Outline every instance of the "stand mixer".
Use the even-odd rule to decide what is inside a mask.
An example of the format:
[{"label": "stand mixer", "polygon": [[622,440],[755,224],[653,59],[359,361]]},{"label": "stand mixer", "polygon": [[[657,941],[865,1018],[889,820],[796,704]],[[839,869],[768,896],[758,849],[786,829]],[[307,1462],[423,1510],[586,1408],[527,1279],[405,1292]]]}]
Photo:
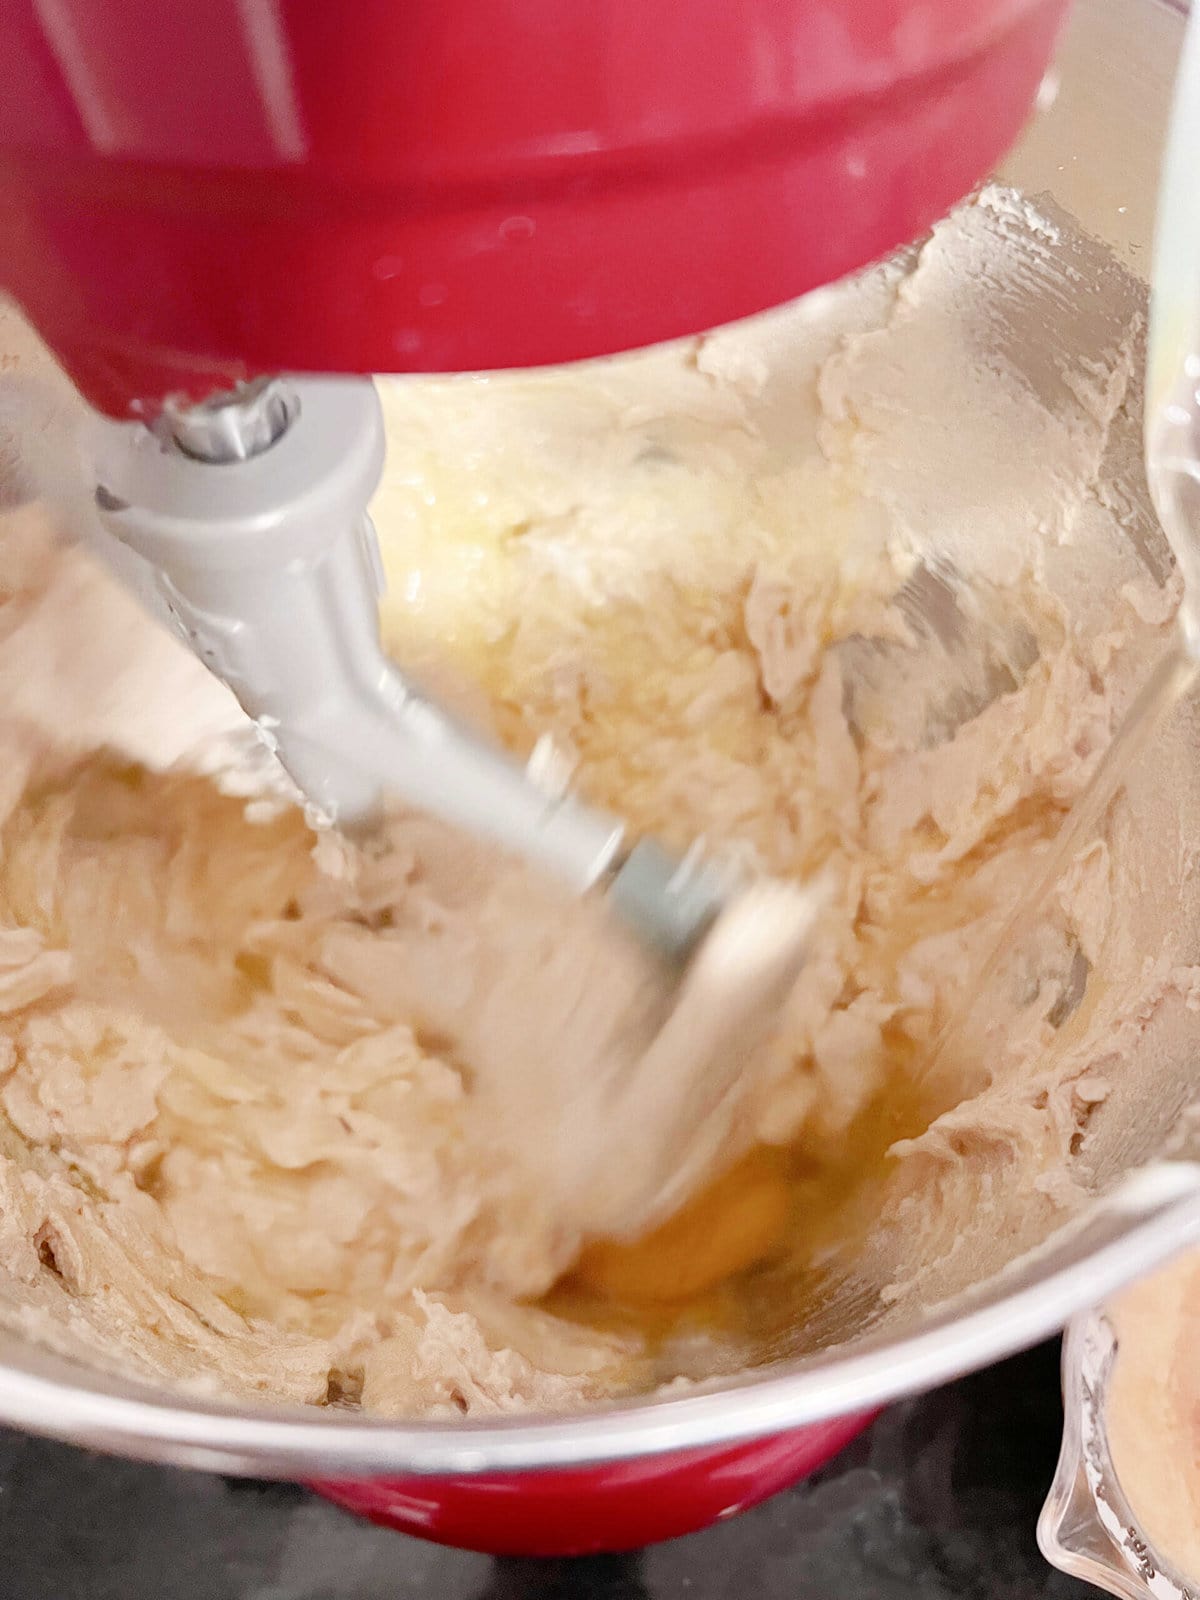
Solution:
[{"label": "stand mixer", "polygon": [[[1057,5],[818,4],[689,8],[686,34],[672,8],[587,8],[586,19],[531,7],[419,7],[214,4],[204,8],[0,0],[0,274],[99,415],[88,470],[105,516],[181,566],[191,527],[214,522],[241,529],[198,559],[211,608],[243,605],[260,555],[268,594],[308,536],[343,539],[357,592],[371,590],[355,540],[379,439],[363,442],[352,414],[374,429],[372,400],[353,373],[562,360],[674,335],[806,290],[914,236],[994,163],[1033,103],[1060,17]],[[1200,1226],[1194,1168],[1166,1162],[1103,1195],[1086,1227],[928,1322],[902,1316],[866,1332],[850,1304],[833,1348],[772,1350],[765,1366],[714,1379],[710,1393],[635,1398],[595,1414],[396,1423],[338,1407],[289,1413],[253,1400],[234,1406],[46,1351],[33,1336],[0,1338],[0,1413],[7,1424],[186,1466],[307,1479],[378,1519],[477,1548],[553,1551],[628,1547],[724,1516],[808,1470],[860,1427],[868,1410],[1039,1338],[1190,1238]],[[1050,191],[1089,231],[1148,259],[1147,211],[1179,32],[1178,16],[1149,0],[1082,0],[1064,62],[1064,90],[1004,177],[1028,194]],[[1160,1127],[1135,1085],[1115,1098],[1096,1189],[1156,1152]],[[283,519],[238,484],[311,514],[342,499],[298,492],[322,465],[359,482],[344,522],[302,526],[284,558],[272,553]],[[169,618],[152,561],[110,538],[111,549]],[[306,418],[331,417],[342,407],[341,455],[314,433],[311,460],[296,447]],[[254,688],[281,694],[314,661],[310,625],[275,681]],[[250,557],[222,600],[208,557]],[[283,409],[284,435],[249,461],[209,461],[272,435]],[[374,661],[372,614],[356,643]],[[1188,1035],[1178,1073],[1190,1083],[1194,1052]],[[340,605],[313,573],[313,601]],[[181,601],[192,578],[166,574]]]},{"label": "stand mixer", "polygon": [[377,636],[380,565],[367,510],[385,458],[381,410],[366,372],[466,371],[584,359],[697,331],[810,291],[914,238],[988,171],[1026,119],[1065,11],[1060,0],[752,0],[738,7],[615,0],[565,12],[553,0],[405,5],[359,0],[346,12],[288,0],[219,0],[198,10],[141,0],[5,0],[1,5],[0,276],[98,413],[90,463],[99,518],[146,602],[227,685],[318,813],[349,827],[370,821],[390,798],[430,810],[548,868],[577,893],[599,886],[644,942],[681,970],[723,915],[734,916],[735,983],[755,1012],[788,987],[812,919],[813,895],[773,885],[739,891],[714,867],[627,840],[620,820],[546,788],[517,763],[457,726],[385,661]]}]

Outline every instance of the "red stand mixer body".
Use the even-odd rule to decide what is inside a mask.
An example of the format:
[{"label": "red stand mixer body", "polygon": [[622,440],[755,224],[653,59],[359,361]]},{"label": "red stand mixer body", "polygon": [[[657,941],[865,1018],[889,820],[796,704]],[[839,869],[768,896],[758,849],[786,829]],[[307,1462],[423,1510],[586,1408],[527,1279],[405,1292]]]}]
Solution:
[{"label": "red stand mixer body", "polygon": [[345,6],[299,0],[0,0],[0,288],[13,294],[93,403],[114,415],[171,390],[203,395],[233,378],[265,372],[455,371],[556,363],[652,343],[747,315],[839,277],[916,236],[987,173],[1026,120],[1062,18],[1065,0],[587,0],[350,0]]},{"label": "red stand mixer body", "polygon": [[[0,0],[0,278],[94,406],[116,418],[147,414],[168,393],[197,399],[256,374],[457,371],[532,366],[601,355],[702,330],[795,297],[872,261],[919,234],[989,172],[1029,116],[1062,20],[1066,0],[393,0]],[[740,1445],[556,1473],[321,1486],[345,1504],[392,1525],[477,1548],[551,1553],[620,1547],[682,1532],[762,1498],[826,1459],[868,1419],[852,1417]]]}]

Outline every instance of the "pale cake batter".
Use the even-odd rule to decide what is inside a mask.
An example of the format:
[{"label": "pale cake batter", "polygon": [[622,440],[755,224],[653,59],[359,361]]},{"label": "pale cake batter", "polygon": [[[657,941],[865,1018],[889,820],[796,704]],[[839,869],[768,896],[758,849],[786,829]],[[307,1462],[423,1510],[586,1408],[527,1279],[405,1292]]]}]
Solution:
[{"label": "pale cake batter", "polygon": [[[1103,254],[1015,195],[988,190],[913,254],[793,308],[682,346],[576,372],[387,385],[391,456],[374,512],[393,582],[384,624],[396,657],[467,715],[676,849],[696,843],[783,878],[826,873],[831,899],[780,1027],[744,1061],[707,1190],[645,1240],[614,1240],[555,1189],[575,1142],[598,1131],[547,1096],[546,1007],[566,1013],[573,954],[596,916],[434,822],[404,817],[366,851],[311,833],[298,810],[224,795],[204,772],[245,771],[245,731],[230,700],[81,555],[53,550],[39,506],[10,512],[0,543],[0,1141],[0,1251],[5,1319],[65,1349],[195,1387],[410,1415],[555,1410],[740,1364],[768,1328],[767,1286],[803,1281],[812,1316],[776,1296],[773,1314],[802,1341],[844,1336],[911,1298],[949,1294],[1038,1240],[1084,1198],[1088,1129],[1141,1037],[1184,1024],[1200,1000],[1200,972],[1136,925],[1136,883],[1179,838],[1186,798],[1163,788],[1151,842],[1118,820],[1077,863],[1033,949],[1006,968],[1003,1010],[966,1027],[962,1052],[933,1078],[920,1067],[1148,663],[1164,648],[1177,595],[1136,489],[1140,292]],[[614,1172],[637,1155],[636,1130],[602,1130]],[[814,1309],[850,1284],[851,1326]],[[600,1027],[612,997],[601,985],[576,995]]]}]

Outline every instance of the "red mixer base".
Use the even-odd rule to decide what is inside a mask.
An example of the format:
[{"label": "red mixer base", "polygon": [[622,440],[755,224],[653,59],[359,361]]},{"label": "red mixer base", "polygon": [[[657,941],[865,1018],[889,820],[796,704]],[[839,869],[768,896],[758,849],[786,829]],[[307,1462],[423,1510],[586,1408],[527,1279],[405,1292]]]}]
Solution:
[{"label": "red mixer base", "polygon": [[376,1523],[435,1542],[495,1555],[560,1557],[626,1550],[693,1532],[748,1508],[802,1479],[830,1459],[873,1420],[875,1412],[842,1418],[725,1448],[688,1451],[585,1468],[501,1475],[446,1478],[407,1477],[365,1482],[313,1481],[310,1486],[337,1504]]}]

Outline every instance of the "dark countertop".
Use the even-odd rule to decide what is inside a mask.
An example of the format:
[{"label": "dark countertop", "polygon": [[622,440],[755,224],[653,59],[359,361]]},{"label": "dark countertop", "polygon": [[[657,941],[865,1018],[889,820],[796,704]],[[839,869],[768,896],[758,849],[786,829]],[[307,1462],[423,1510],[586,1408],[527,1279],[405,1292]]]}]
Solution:
[{"label": "dark countertop", "polygon": [[360,1522],[293,1486],[250,1483],[105,1459],[0,1431],[0,1597],[4,1600],[416,1600],[848,1600],[1087,1600],[1098,1592],[1050,1569],[1037,1552],[1033,1527],[1057,1457],[1059,1426],[1057,1347],[1049,1345],[923,1398],[894,1406],[815,1478],[714,1529],[631,1555],[564,1561],[500,1561],[430,1545]]}]

